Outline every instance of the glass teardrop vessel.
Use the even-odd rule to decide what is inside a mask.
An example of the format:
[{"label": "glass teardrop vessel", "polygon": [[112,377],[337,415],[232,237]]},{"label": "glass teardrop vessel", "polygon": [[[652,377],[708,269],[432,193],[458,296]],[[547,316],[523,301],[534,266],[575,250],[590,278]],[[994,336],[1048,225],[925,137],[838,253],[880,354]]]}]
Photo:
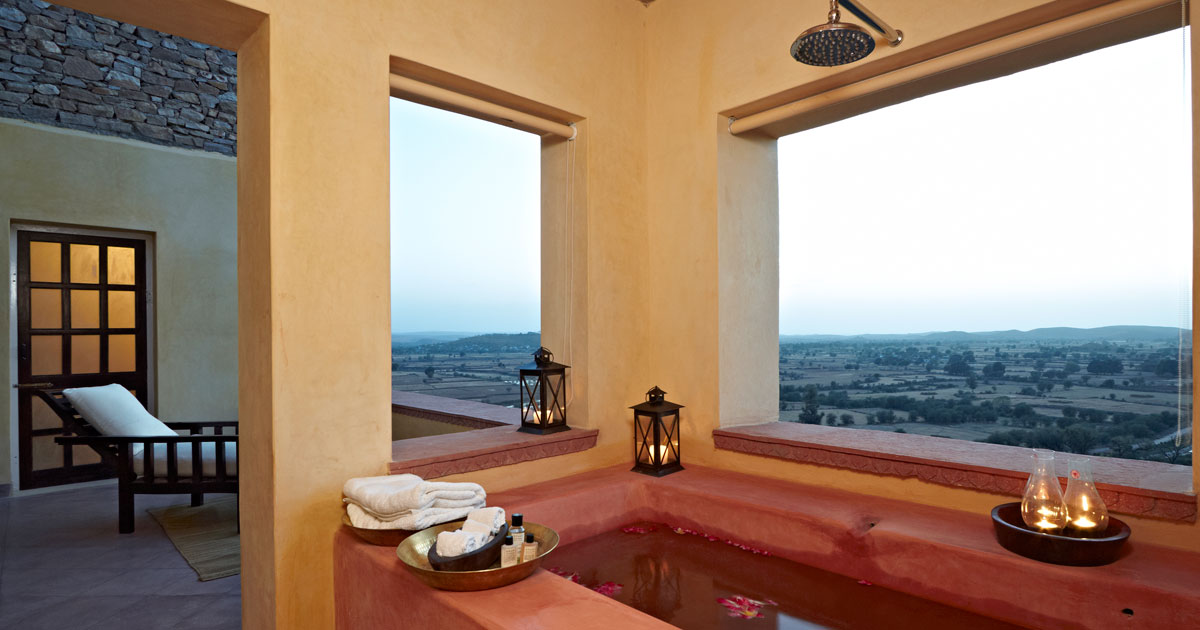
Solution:
[{"label": "glass teardrop vessel", "polygon": [[1023,522],[1034,531],[1056,534],[1062,531],[1067,521],[1067,515],[1060,483],[1055,472],[1055,456],[1053,451],[1044,449],[1034,449],[1034,462],[1033,471],[1025,487],[1021,507]]},{"label": "glass teardrop vessel", "polygon": [[1090,467],[1091,460],[1086,457],[1073,457],[1068,460],[1069,468],[1067,489],[1064,500],[1066,504],[1068,521],[1068,533],[1082,537],[1101,537],[1106,533],[1108,522],[1108,511],[1094,484]]}]

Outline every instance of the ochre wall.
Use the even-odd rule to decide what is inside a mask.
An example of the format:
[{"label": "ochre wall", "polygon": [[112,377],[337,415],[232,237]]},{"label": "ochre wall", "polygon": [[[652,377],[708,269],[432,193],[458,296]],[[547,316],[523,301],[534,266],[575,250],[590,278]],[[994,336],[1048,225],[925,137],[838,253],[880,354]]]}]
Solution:
[{"label": "ochre wall", "polygon": [[[762,169],[775,166],[771,142],[757,137],[730,138],[720,112],[840,72],[835,68],[816,68],[793,62],[786,49],[801,30],[821,22],[828,5],[823,1],[755,0],[735,5],[719,0],[662,1],[647,8],[647,125],[649,230],[666,238],[651,260],[664,302],[683,305],[677,310],[651,310],[649,318],[656,372],[671,375],[662,385],[679,402],[686,404],[685,460],[799,482],[981,513],[1012,498],[920,482],[786,462],[713,449],[711,433],[717,427],[776,420],[778,393],[754,388],[756,379],[776,385],[776,362],[760,355],[777,352],[778,276],[756,252],[777,252],[777,203],[770,195],[773,181],[762,181]],[[873,6],[888,22],[906,33],[900,48],[877,47],[873,61],[1022,11],[1053,3],[1028,1],[954,3],[952,10],[935,3],[918,2]],[[1200,526],[1130,518],[1139,540],[1200,551]],[[831,182],[839,181],[836,169],[830,172]]]},{"label": "ochre wall", "polygon": [[[721,111],[839,71],[797,66],[785,49],[800,30],[824,20],[825,0],[659,0],[647,8],[632,0],[459,0],[360,0],[349,4],[314,0],[179,0],[166,12],[153,0],[69,0],[71,6],[238,50],[240,83],[239,291],[243,478],[243,603],[246,628],[328,628],[333,618],[331,540],[339,519],[338,492],[345,477],[383,473],[389,446],[387,80],[389,56],[402,57],[574,113],[587,123],[586,149],[581,149],[584,195],[574,238],[584,259],[572,268],[578,308],[569,334],[561,321],[544,321],[548,339],[572,335],[574,376],[585,407],[579,422],[602,430],[597,450],[470,475],[497,490],[629,459],[630,405],[655,383],[686,406],[685,458],[701,463],[975,511],[997,499],[939,486],[714,452],[710,433],[730,414],[732,423],[770,420],[774,413],[744,376],[772,372],[776,366],[754,354],[775,343],[772,310],[778,272],[763,268],[770,260],[734,249],[772,249],[770,197],[730,166],[739,155],[771,165],[773,150],[750,140],[720,141]],[[958,3],[890,3],[885,17],[906,32],[906,46],[914,46],[1047,2],[977,0]],[[1188,546],[1196,528],[1138,523],[1140,540]],[[734,344],[720,335],[748,322],[759,332]],[[556,267],[544,269],[543,287],[562,286]],[[543,296],[543,315],[562,312]]]},{"label": "ochre wall", "polygon": [[[155,282],[157,410],[159,417],[169,421],[237,419],[237,386],[236,201],[237,179],[235,159],[215,154],[169,148],[11,120],[0,120],[0,220],[7,229],[12,221],[32,221],[93,228],[153,232],[156,255]],[[0,453],[6,464],[0,468],[0,483],[9,483],[10,425],[15,423],[8,386],[0,394],[5,409]],[[0,245],[3,260],[9,260],[10,239],[6,236]],[[7,332],[0,341],[3,356],[11,356]],[[0,326],[9,331],[10,311],[4,307]],[[2,365],[5,384],[12,380],[7,359]]]}]

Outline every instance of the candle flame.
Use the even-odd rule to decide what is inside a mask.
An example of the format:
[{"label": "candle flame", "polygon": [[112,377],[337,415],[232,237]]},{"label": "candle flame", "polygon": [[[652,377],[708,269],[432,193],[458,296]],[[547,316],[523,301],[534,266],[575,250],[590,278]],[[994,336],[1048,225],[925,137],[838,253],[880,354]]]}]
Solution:
[{"label": "candle flame", "polygon": [[1059,526],[1045,518],[1044,518],[1034,524],[1039,528],[1045,530],[1050,529],[1057,529]]},{"label": "candle flame", "polygon": [[1073,524],[1076,528],[1085,529],[1094,528],[1097,524],[1086,516],[1081,516],[1074,521]]}]

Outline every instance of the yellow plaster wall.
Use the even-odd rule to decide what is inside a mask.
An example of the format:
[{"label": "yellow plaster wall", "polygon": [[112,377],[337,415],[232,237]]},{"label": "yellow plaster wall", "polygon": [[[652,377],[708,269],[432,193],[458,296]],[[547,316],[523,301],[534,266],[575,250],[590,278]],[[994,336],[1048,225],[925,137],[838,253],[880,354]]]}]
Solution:
[{"label": "yellow plaster wall", "polygon": [[[243,603],[246,628],[327,628],[332,620],[331,536],[338,522],[338,490],[345,477],[383,472],[389,445],[387,222],[387,76],[389,55],[408,59],[577,114],[587,122],[583,204],[575,206],[584,260],[570,270],[579,298],[570,332],[545,321],[548,339],[570,335],[583,424],[601,429],[600,446],[592,451],[471,475],[496,489],[627,460],[631,433],[628,406],[656,383],[687,407],[684,453],[695,462],[963,509],[990,502],[950,488],[744,457],[712,450],[711,434],[726,410],[745,423],[770,411],[732,371],[764,369],[753,354],[774,343],[747,336],[744,348],[720,338],[748,321],[769,336],[777,272],[762,268],[766,259],[732,250],[767,247],[769,215],[738,216],[770,208],[759,191],[739,189],[733,157],[771,164],[773,153],[765,147],[718,140],[720,111],[838,71],[800,66],[786,56],[787,47],[798,32],[823,20],[825,0],[660,0],[646,8],[632,0],[459,0],[361,0],[344,4],[315,0],[181,0],[165,13],[151,0],[68,0],[64,4],[205,41],[239,46],[241,155],[239,200],[241,415],[243,426]],[[884,17],[906,32],[909,47],[1046,2],[972,0],[955,3],[890,3]],[[1182,526],[1145,526],[1145,538],[1169,543]],[[542,315],[562,311],[545,294]],[[749,299],[743,306],[720,300]]]},{"label": "yellow plaster wall", "polygon": [[[390,447],[387,114],[389,57],[405,58],[574,113],[586,120],[586,150],[579,150],[586,189],[575,237],[585,241],[586,253],[574,269],[576,291],[586,291],[586,309],[574,314],[576,365],[574,377],[587,393],[579,421],[595,426],[629,422],[623,406],[637,402],[649,385],[648,351],[644,344],[646,256],[642,5],[631,1],[480,0],[445,2],[414,0],[364,0],[348,3],[309,0],[179,1],[168,11],[146,0],[69,0],[63,4],[189,37],[239,47],[239,123],[240,143],[239,240],[241,403],[243,472],[243,620],[247,628],[329,628],[333,622],[331,537],[338,526],[340,486],[348,476],[383,473]],[[601,441],[626,444],[631,433],[607,432]]]},{"label": "yellow plaster wall", "polygon": [[[155,274],[156,361],[152,365],[156,375],[157,413],[167,421],[237,420],[237,383],[236,202],[237,179],[235,159],[214,154],[170,148],[5,119],[0,122],[0,220],[7,229],[14,220],[153,233],[156,257],[152,262]],[[9,431],[16,415],[5,412],[0,426],[6,439],[0,440],[0,457],[9,462]],[[11,388],[4,387],[0,398],[5,410],[11,409]],[[3,260],[9,260],[10,241],[6,236],[0,245]],[[0,467],[0,484],[11,482],[8,465]],[[7,333],[0,340],[0,352],[11,357]],[[10,313],[7,307],[0,316],[0,326],[8,331]],[[1,367],[5,384],[11,380],[8,360]]]},{"label": "yellow plaster wall", "polygon": [[[821,1],[755,0],[733,4],[718,0],[660,1],[647,8],[647,127],[649,228],[667,238],[652,258],[653,275],[667,301],[680,304],[679,311],[652,310],[648,322],[652,338],[656,339],[655,367],[672,378],[662,385],[686,405],[684,458],[697,463],[812,484],[980,513],[1009,498],[926,483],[798,464],[713,449],[711,434],[716,427],[777,420],[777,391],[764,391],[755,382],[776,384],[778,271],[762,253],[777,252],[777,198],[771,198],[775,182],[762,180],[762,171],[776,165],[771,141],[753,137],[730,138],[720,112],[837,73],[840,69],[808,67],[791,60],[787,47],[801,31],[822,21],[829,4]],[[1032,1],[971,1],[946,5],[920,2],[873,7],[888,22],[906,33],[901,48],[877,47],[874,60],[1032,8],[1052,3]],[[1139,539],[1182,548],[1200,549],[1200,526],[1130,518],[1137,526]]]}]

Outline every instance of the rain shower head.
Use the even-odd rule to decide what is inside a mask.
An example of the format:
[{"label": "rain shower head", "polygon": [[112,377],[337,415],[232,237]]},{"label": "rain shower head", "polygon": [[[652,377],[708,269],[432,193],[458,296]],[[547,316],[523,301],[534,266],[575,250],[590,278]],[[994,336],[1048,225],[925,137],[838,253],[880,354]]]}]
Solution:
[{"label": "rain shower head", "polygon": [[[851,63],[867,57],[875,48],[875,42],[870,33],[856,24],[840,22],[839,0],[831,0],[827,23],[815,26],[805,31],[793,42],[790,51],[794,59],[805,64],[817,66],[833,66]],[[845,7],[869,25],[884,35],[893,47],[902,41],[903,35],[900,31],[893,29],[868,10],[848,0],[842,0]]]}]

